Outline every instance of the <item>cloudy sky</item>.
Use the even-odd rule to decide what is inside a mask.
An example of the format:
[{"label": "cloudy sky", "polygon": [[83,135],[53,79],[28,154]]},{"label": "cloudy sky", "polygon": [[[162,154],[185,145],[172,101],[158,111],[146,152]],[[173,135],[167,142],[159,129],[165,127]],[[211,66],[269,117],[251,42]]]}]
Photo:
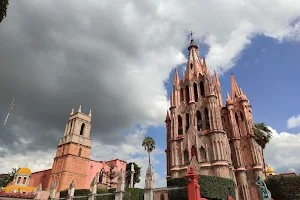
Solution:
[{"label": "cloudy sky", "polygon": [[167,0],[163,1],[121,0],[84,0],[29,0],[23,1],[11,0],[8,10],[8,16],[0,25],[0,121],[4,122],[11,100],[16,96],[15,107],[0,137],[0,173],[5,173],[18,166],[27,166],[34,171],[51,168],[59,138],[63,135],[66,122],[71,109],[82,105],[83,112],[87,113],[92,109],[92,159],[101,160],[116,158],[136,162],[143,167],[142,174],[145,174],[147,157],[141,146],[144,136],[151,136],[157,141],[157,147],[152,156],[156,175],[156,186],[165,186],[165,135],[164,118],[169,105],[169,94],[172,87],[173,74],[176,67],[182,72],[186,61],[189,31],[195,32],[194,37],[199,47],[201,57],[205,56],[210,70],[219,72],[223,93],[230,90],[230,72],[234,73],[239,85],[247,95],[253,107],[254,118],[256,122],[264,122],[271,127],[274,134],[273,140],[266,148],[266,161],[278,172],[294,171],[300,173],[300,159],[296,156],[300,150],[300,98],[298,90],[300,83],[299,75],[300,51],[300,0],[260,0],[200,1],[193,0],[183,1]]}]

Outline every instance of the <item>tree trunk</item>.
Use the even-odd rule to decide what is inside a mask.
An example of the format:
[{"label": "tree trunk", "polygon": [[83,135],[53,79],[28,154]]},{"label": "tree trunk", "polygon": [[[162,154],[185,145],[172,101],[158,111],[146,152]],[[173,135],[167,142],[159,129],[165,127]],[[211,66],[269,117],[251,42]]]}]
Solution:
[{"label": "tree trunk", "polygon": [[263,161],[263,171],[266,178],[266,170],[265,165],[264,152],[264,148],[261,148]]},{"label": "tree trunk", "polygon": [[149,165],[150,163],[150,152],[148,150],[148,155]]}]

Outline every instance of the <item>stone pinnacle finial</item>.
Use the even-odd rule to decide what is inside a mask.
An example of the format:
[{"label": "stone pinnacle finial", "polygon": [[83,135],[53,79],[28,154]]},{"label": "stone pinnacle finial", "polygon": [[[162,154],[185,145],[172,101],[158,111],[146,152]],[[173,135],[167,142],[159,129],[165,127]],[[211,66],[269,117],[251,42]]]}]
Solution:
[{"label": "stone pinnacle finial", "polygon": [[91,117],[92,117],[92,114],[90,109],[88,116]]},{"label": "stone pinnacle finial", "polygon": [[80,114],[81,112],[81,106],[80,104],[78,111]]},{"label": "stone pinnacle finial", "polygon": [[71,111],[70,116],[74,114],[74,107]]},{"label": "stone pinnacle finial", "polygon": [[176,67],[175,71],[173,83],[175,85],[179,85],[180,81],[177,68]]}]

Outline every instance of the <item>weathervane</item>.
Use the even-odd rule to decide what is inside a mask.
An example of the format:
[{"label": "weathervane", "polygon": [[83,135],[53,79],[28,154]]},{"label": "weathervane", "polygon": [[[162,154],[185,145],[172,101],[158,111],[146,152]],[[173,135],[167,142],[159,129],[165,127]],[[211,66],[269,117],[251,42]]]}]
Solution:
[{"label": "weathervane", "polygon": [[194,33],[194,32],[191,31],[190,35],[191,39],[192,41],[193,39],[193,37],[192,37]]}]

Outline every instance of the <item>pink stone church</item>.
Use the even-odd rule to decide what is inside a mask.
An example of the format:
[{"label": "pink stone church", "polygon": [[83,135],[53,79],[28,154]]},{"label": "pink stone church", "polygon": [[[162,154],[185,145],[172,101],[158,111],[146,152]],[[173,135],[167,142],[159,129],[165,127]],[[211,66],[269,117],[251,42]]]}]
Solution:
[{"label": "pink stone church", "polygon": [[[108,188],[111,182],[109,181],[116,182],[117,177],[111,181],[105,176],[105,172],[109,171],[109,165],[115,165],[114,171],[119,171],[123,169],[124,174],[126,170],[126,162],[118,159],[107,161],[96,161],[90,159],[91,141],[90,139],[91,123],[92,116],[90,111],[88,115],[81,112],[81,105],[76,113],[72,110],[66,125],[64,136],[59,141],[59,142],[53,164],[52,169],[42,171],[33,173],[30,176],[30,181],[29,185],[33,187],[38,187],[41,182],[42,188],[49,191],[54,181],[57,183],[57,191],[58,193],[63,190],[68,189],[73,179],[74,180],[76,189],[89,189],[93,179],[97,174],[98,186],[104,188]],[[116,187],[116,185],[112,185],[112,189]]]},{"label": "pink stone church", "polygon": [[232,73],[231,78],[231,97],[227,92],[226,104],[223,105],[221,86],[216,72],[211,76],[204,58],[201,61],[197,46],[192,39],[188,48],[189,54],[185,72],[180,80],[177,69],[175,72],[173,86],[173,90],[170,96],[171,105],[166,117],[166,126],[167,146],[166,150],[167,164],[167,179],[184,177],[188,169],[189,163],[194,156],[199,166],[198,174],[203,175],[222,177],[232,179],[237,185],[236,191],[239,200],[259,200],[259,196],[256,184],[256,179],[259,175],[264,178],[261,148],[253,138],[254,134],[253,128],[254,124],[252,115],[251,106],[246,95],[238,85]]}]

